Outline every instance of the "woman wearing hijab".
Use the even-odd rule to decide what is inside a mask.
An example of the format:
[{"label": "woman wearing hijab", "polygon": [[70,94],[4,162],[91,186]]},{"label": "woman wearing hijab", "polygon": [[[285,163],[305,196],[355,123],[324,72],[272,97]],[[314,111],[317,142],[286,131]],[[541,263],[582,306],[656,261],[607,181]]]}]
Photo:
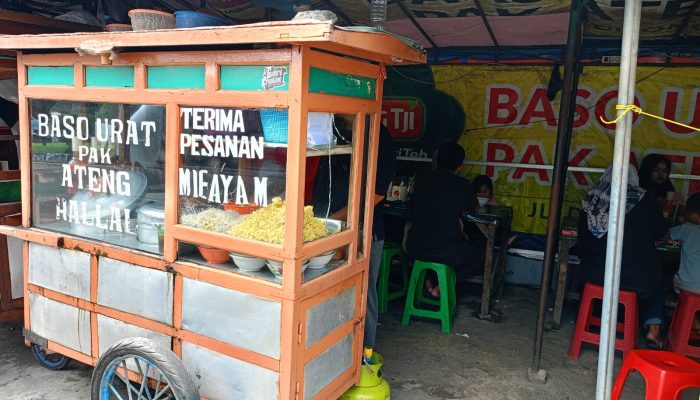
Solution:
[{"label": "woman wearing hijab", "polygon": [[662,204],[666,200],[667,192],[676,192],[669,178],[671,171],[671,162],[665,156],[658,154],[648,154],[642,161],[639,174],[640,187],[652,192],[658,203]]},{"label": "woman wearing hijab", "polygon": [[[661,348],[660,332],[664,314],[664,293],[662,277],[662,266],[655,245],[655,240],[664,237],[667,231],[666,223],[656,202],[654,194],[640,187],[636,170],[630,165],[628,177],[627,197],[620,282],[620,289],[634,292],[638,295],[640,312],[646,329],[647,345],[652,348]],[[582,281],[602,285],[604,281],[611,185],[612,181],[612,167],[608,167],[601,178],[588,193],[587,197],[582,201],[583,209],[579,226],[579,249],[580,247]]]}]

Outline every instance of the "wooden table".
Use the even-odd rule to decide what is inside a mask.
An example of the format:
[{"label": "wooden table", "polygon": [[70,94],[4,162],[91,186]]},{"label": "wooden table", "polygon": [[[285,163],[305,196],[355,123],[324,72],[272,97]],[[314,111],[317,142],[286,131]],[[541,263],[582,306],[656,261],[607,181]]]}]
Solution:
[{"label": "wooden table", "polygon": [[558,253],[559,272],[555,297],[555,304],[551,328],[553,330],[559,330],[561,325],[561,317],[565,293],[567,273],[568,273],[568,263],[570,250],[577,242],[577,231],[575,235],[568,233],[565,227],[560,234]]},{"label": "wooden table", "polygon": [[[497,298],[502,297],[503,279],[505,274],[506,258],[508,242],[508,236],[512,219],[512,208],[507,206],[482,206],[478,213],[465,212],[462,216],[463,220],[483,226],[486,231],[487,244],[485,250],[484,274],[482,279],[478,278],[469,281],[483,284],[481,308],[477,318],[488,320],[492,320],[489,312],[491,295],[496,291]],[[410,207],[407,203],[395,202],[384,202],[382,209],[383,214],[410,218]],[[495,267],[493,262],[495,245],[498,240],[500,249],[498,258]],[[498,227],[502,227],[499,236]]]},{"label": "wooden table", "polygon": [[[568,270],[568,264],[570,249],[577,243],[578,235],[578,228],[575,224],[565,221],[560,232],[558,256],[559,269],[557,287],[555,295],[555,302],[551,328],[553,330],[559,330],[561,326],[561,318],[564,300],[566,292],[566,281]],[[680,247],[675,243],[670,243],[666,241],[657,242],[657,250],[664,252],[676,253],[680,253]]]}]

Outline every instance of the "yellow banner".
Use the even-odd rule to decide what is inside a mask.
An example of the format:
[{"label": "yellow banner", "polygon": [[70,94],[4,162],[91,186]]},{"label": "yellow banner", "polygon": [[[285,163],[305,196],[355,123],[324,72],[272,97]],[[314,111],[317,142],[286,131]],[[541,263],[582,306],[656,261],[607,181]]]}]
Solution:
[{"label": "yellow banner", "polygon": [[[549,165],[553,163],[559,107],[560,93],[551,102],[546,96],[552,67],[504,66],[432,66],[435,88],[458,100],[467,116],[464,131],[460,141],[466,150],[468,160],[473,161]],[[601,115],[608,120],[614,119],[619,75],[618,67],[589,67],[584,68],[577,94],[575,123],[569,159],[569,166],[605,168],[613,161],[614,126],[600,122]],[[547,220],[552,171],[544,169],[480,166],[465,168],[466,175],[473,178],[477,173],[492,176],[497,202],[514,207],[513,230],[545,234]],[[700,128],[700,90],[690,77],[697,76],[700,70],[696,68],[638,67],[636,103],[645,111]],[[700,139],[697,132],[649,117],[634,115],[631,161],[637,166],[647,153],[664,153],[673,163],[673,173],[700,175]],[[597,173],[569,172],[562,215],[576,215],[585,192],[598,177]],[[700,181],[676,180],[674,186],[685,195],[700,190]],[[428,104],[426,114],[431,111]]]}]

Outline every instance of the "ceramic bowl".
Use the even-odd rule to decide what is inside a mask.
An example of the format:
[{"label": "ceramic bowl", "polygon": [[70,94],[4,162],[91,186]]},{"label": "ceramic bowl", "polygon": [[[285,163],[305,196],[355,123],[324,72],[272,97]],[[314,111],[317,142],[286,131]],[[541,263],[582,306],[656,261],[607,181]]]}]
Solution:
[{"label": "ceramic bowl", "polygon": [[229,254],[238,268],[242,271],[254,272],[262,269],[265,265],[265,260],[261,258],[231,252]]},{"label": "ceramic bowl", "polygon": [[236,211],[241,215],[245,215],[249,214],[254,211],[259,210],[260,206],[255,204],[239,205],[232,203],[228,203],[223,205],[224,210]]},{"label": "ceramic bowl", "polygon": [[203,246],[197,246],[198,249],[203,258],[208,262],[212,264],[220,264],[227,263],[230,259],[229,254],[225,250],[215,249]]},{"label": "ceramic bowl", "polygon": [[[282,262],[270,260],[266,260],[266,264],[271,273],[278,279],[282,279],[283,267],[283,266]],[[304,272],[309,265],[309,261],[306,261],[302,266],[302,273]]]},{"label": "ceramic bowl", "polygon": [[489,200],[489,198],[487,197],[477,197],[478,202],[480,206],[484,206]]},{"label": "ceramic bowl", "polygon": [[336,252],[334,249],[329,252],[310,258],[308,267],[312,269],[320,269],[325,267],[332,259]]}]

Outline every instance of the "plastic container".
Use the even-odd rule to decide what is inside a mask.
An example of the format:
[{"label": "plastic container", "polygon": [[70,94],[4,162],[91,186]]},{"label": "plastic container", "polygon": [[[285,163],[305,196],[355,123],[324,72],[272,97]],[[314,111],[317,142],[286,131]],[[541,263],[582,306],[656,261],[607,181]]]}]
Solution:
[{"label": "plastic container", "polygon": [[132,27],[134,31],[142,30],[175,29],[175,18],[173,14],[161,11],[148,9],[131,9],[128,13],[132,23]]},{"label": "plastic container", "polygon": [[274,143],[287,143],[288,139],[288,110],[284,109],[261,109],[260,114],[265,142]]},{"label": "plastic container", "polygon": [[[261,109],[260,114],[265,142],[274,143],[288,143],[288,109]],[[307,126],[307,145],[318,146],[328,145],[332,143],[334,138],[332,130],[332,123],[333,115],[329,113],[319,112],[309,112]]]},{"label": "plastic container", "polygon": [[159,244],[159,240],[158,236],[160,227],[164,225],[164,209],[159,207],[150,206],[146,205],[141,207],[137,211],[137,227],[138,241],[147,244]]},{"label": "plastic container", "polygon": [[130,24],[112,23],[107,25],[106,25],[105,29],[109,32],[124,31],[132,31],[132,27]]},{"label": "plastic container", "polygon": [[227,20],[211,15],[194,11],[177,11],[174,13],[175,17],[175,24],[176,28],[188,28],[208,26],[220,26],[230,24]]},{"label": "plastic container", "polygon": [[387,0],[371,0],[370,17],[373,26],[378,29],[385,30],[385,26],[387,18]]}]

